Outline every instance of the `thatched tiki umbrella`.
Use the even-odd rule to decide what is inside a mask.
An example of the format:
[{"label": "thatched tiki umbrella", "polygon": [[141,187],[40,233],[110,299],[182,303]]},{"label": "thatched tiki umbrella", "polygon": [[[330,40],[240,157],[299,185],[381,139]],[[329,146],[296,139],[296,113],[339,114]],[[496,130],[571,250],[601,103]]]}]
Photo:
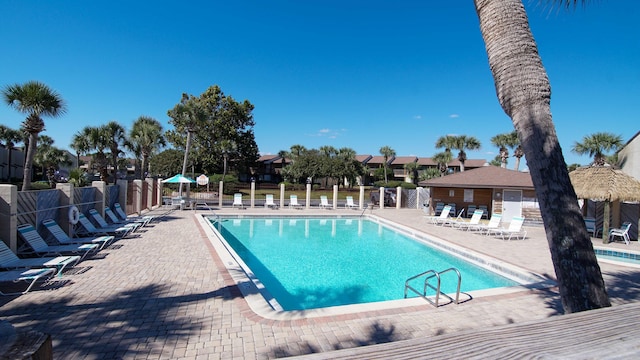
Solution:
[{"label": "thatched tiki umbrella", "polygon": [[640,182],[634,178],[626,174],[620,170],[616,170],[609,166],[592,166],[588,167],[581,167],[569,173],[570,178],[578,198],[585,199],[590,199],[596,201],[604,201],[604,215],[602,236],[604,244],[608,242],[608,235],[610,224],[610,203],[616,201],[640,201]]}]

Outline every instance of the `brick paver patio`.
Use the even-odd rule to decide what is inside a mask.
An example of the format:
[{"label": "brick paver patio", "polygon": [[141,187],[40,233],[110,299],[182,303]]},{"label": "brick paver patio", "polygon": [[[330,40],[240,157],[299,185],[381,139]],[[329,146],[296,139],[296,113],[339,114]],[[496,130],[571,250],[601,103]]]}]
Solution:
[{"label": "brick paver patio", "polygon": [[[74,272],[26,295],[0,298],[0,319],[8,321],[20,330],[35,330],[52,335],[55,359],[266,359],[322,352],[406,339],[423,338],[462,331],[541,319],[558,314],[562,310],[557,296],[552,290],[521,291],[513,294],[478,298],[459,305],[447,305],[436,309],[427,303],[407,308],[372,311],[307,319],[273,320],[255,314],[244,299],[198,224],[193,211],[175,211],[164,219],[143,230],[134,237],[120,240],[114,246],[79,264]],[[418,210],[374,210],[373,215],[378,215],[541,274],[554,277],[543,228],[530,227],[527,240],[508,242],[427,224]],[[635,301],[640,290],[638,269],[601,264],[613,303],[617,305]],[[275,214],[311,214],[314,210],[267,210],[261,209],[235,210],[245,214],[271,212]],[[614,244],[610,247],[638,248],[637,241],[630,245]],[[330,210],[332,214],[341,212],[351,214],[359,213],[352,210]],[[232,213],[232,209],[223,209],[217,213]]]}]

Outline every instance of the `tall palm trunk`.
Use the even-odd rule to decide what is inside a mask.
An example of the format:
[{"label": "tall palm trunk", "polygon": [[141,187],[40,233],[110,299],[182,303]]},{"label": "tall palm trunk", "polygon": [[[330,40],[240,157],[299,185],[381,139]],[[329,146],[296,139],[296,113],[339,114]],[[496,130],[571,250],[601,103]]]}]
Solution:
[{"label": "tall palm trunk", "polygon": [[488,56],[490,68],[494,78],[498,99],[506,114],[511,117],[524,151],[536,191],[559,287],[561,299],[565,312],[569,313],[611,306],[590,239],[585,227],[556,134],[550,110],[550,85],[529,26],[525,10],[521,0],[474,0]]},{"label": "tall palm trunk", "polygon": [[31,184],[33,161],[37,145],[38,133],[36,132],[29,132],[29,138],[26,157],[24,165],[23,174],[23,180],[22,191],[27,191],[31,189]]}]

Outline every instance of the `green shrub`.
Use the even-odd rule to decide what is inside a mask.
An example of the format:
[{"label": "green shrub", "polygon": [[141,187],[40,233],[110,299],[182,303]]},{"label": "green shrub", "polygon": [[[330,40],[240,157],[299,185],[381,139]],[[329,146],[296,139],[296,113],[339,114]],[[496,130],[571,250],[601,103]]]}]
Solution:
[{"label": "green shrub", "polygon": [[389,181],[386,185],[384,181],[376,181],[373,186],[377,188],[382,187],[391,188],[395,188],[399,186],[404,189],[415,189],[417,185],[410,183],[408,183],[403,181],[399,181],[393,180],[395,181]]}]

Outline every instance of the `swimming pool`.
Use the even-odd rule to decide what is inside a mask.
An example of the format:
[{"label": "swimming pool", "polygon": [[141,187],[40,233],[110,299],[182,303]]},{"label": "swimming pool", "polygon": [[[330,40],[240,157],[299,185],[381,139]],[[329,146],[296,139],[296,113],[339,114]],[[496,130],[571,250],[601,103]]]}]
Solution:
[{"label": "swimming pool", "polygon": [[[477,265],[478,256],[464,260],[452,251],[426,246],[424,239],[418,239],[380,221],[367,218],[287,218],[242,217],[222,219],[209,219],[216,231],[253,281],[266,290],[267,298],[275,309],[290,310],[302,310],[403,299],[405,279],[428,270],[440,271],[453,267],[462,273],[462,293],[496,288],[511,287],[523,284],[523,280],[507,271],[499,274]],[[454,273],[442,274],[442,291],[454,295],[457,285],[457,278]]]},{"label": "swimming pool", "polygon": [[631,250],[620,250],[612,249],[604,247],[593,247],[598,261],[610,263],[618,265],[631,267],[640,268],[640,252]]}]

